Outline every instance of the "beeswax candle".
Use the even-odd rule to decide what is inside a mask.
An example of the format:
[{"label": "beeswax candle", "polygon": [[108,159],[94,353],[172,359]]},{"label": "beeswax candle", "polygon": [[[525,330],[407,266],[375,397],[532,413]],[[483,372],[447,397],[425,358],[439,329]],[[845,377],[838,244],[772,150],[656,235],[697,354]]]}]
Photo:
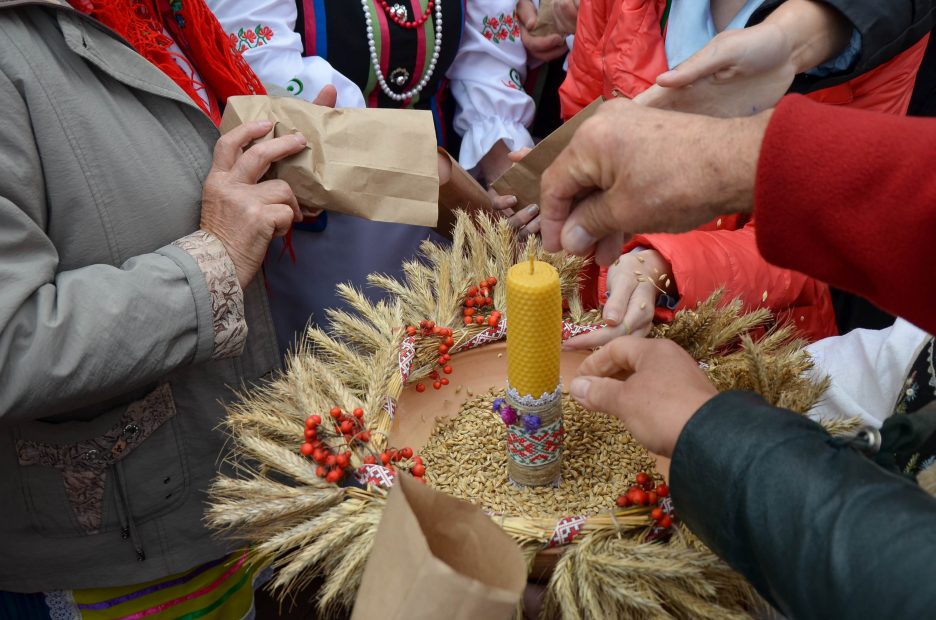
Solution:
[{"label": "beeswax candle", "polygon": [[560,380],[560,355],[562,331],[562,302],[558,272],[552,265],[539,261],[524,261],[510,268],[507,275],[507,343],[508,383],[522,396],[529,395],[537,399],[554,391]]}]

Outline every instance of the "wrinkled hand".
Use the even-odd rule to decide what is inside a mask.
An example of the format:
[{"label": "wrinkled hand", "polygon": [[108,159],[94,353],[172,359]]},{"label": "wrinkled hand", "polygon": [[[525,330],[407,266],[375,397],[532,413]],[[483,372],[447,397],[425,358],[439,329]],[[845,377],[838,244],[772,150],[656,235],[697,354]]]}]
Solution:
[{"label": "wrinkled hand", "polygon": [[614,340],[588,357],[579,368],[580,376],[573,380],[570,386],[571,395],[586,408],[607,413],[619,419],[639,442],[652,452],[667,457],[671,457],[682,429],[697,410],[718,392],[690,355],[672,341],[664,339],[648,339],[625,336]]},{"label": "wrinkled hand", "polygon": [[557,30],[560,34],[567,35],[574,34],[576,30],[577,18],[579,7],[579,0],[553,0],[552,6],[553,10],[554,22]]},{"label": "wrinkled hand", "polygon": [[674,69],[660,75],[656,84],[636,97],[634,101],[653,107],[723,117],[748,116],[774,106],[789,89],[797,72],[793,57],[793,44],[780,28],[767,22],[747,28],[722,32],[715,37],[701,50]]},{"label": "wrinkled hand", "polygon": [[549,62],[564,55],[568,50],[564,37],[558,34],[553,34],[542,36],[533,35],[529,32],[535,27],[538,15],[537,9],[530,0],[518,0],[516,11],[520,24],[522,42],[529,56],[543,62]]},{"label": "wrinkled hand", "polygon": [[771,111],[743,119],[721,119],[652,109],[621,99],[615,99],[602,104],[594,116],[583,123],[570,142],[543,175],[541,183],[541,231],[545,250],[554,252],[563,249],[582,257],[593,251],[599,265],[610,265],[619,255],[626,238],[635,233],[688,231],[721,215],[751,211],[758,154]]},{"label": "wrinkled hand", "polygon": [[673,285],[670,265],[655,249],[622,254],[609,269],[607,277],[607,298],[603,311],[603,319],[608,325],[601,329],[571,338],[564,343],[564,347],[571,350],[594,349],[620,336],[629,335],[643,337],[650,333],[657,297],[660,292],[668,292]]},{"label": "wrinkled hand", "polygon": [[259,182],[272,163],[305,149],[306,141],[302,135],[289,135],[258,143],[245,150],[246,145],[270,132],[273,125],[268,121],[256,121],[241,125],[219,138],[215,146],[213,163],[205,182],[202,198],[201,228],[217,236],[225,247],[235,266],[237,277],[243,289],[249,284],[259,269],[272,239],[286,234],[293,223],[302,219],[297,200],[290,186],[284,181],[275,179]]},{"label": "wrinkled hand", "polygon": [[508,220],[508,224],[514,229],[521,238],[531,234],[538,234],[540,229],[538,205],[533,204],[517,209],[518,203],[517,198],[511,195],[503,196],[498,195],[493,189],[488,191],[492,198],[494,211]]}]

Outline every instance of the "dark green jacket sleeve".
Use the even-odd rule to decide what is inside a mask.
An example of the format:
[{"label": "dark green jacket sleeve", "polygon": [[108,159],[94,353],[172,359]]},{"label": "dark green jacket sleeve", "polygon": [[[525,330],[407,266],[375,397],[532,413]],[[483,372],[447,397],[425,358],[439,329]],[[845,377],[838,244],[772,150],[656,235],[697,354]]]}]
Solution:
[{"label": "dark green jacket sleeve", "polygon": [[885,471],[849,447],[837,447],[821,427],[803,416],[767,405],[759,396],[742,392],[727,392],[712,399],[692,417],[678,439],[671,466],[671,491],[677,514],[709,547],[746,578],[790,619],[822,618],[924,618],[936,613],[936,500],[909,481]]},{"label": "dark green jacket sleeve", "polygon": [[[936,17],[936,0],[821,0],[826,4],[835,8],[846,18],[861,35],[862,45],[859,57],[851,70],[821,78],[807,75],[798,75],[790,91],[803,93],[831,86],[848,81],[879,66],[915,44],[933,28]],[[760,23],[785,0],[766,0],[749,21],[748,25]]]}]

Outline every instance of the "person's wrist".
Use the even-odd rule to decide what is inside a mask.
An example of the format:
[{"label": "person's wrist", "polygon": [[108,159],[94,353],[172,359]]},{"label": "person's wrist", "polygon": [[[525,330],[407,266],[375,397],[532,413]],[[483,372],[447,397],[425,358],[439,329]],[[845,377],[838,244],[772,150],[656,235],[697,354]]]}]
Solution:
[{"label": "person's wrist", "polygon": [[850,22],[835,8],[823,2],[812,0],[789,0],[764,23],[772,23],[779,27],[790,46],[790,58],[795,74],[805,73],[842,53],[848,46],[852,28]]},{"label": "person's wrist", "polygon": [[762,142],[773,112],[772,108],[751,116],[727,119],[711,119],[723,125],[717,131],[707,135],[722,135],[722,140],[710,144],[714,152],[711,158],[711,165],[705,168],[705,177],[712,186],[705,195],[710,197],[710,210],[713,218],[720,216],[738,213],[749,213],[753,211],[754,187]]}]

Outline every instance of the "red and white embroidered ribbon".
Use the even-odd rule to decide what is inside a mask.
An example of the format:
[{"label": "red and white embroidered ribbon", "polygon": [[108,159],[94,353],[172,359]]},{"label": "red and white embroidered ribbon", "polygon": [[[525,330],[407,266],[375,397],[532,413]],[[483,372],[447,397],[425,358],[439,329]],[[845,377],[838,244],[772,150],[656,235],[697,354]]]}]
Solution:
[{"label": "red and white embroidered ribbon", "polygon": [[398,354],[399,368],[403,384],[405,385],[411,371],[416,349],[415,343],[417,337],[410,336],[403,339]]},{"label": "red and white embroidered ribbon", "polygon": [[393,485],[395,478],[395,474],[387,468],[381,465],[371,464],[364,464],[356,471],[356,478],[359,483],[373,485],[385,488],[389,488]]},{"label": "red and white embroidered ribbon", "polygon": [[397,403],[395,399],[387,395],[384,405],[384,409],[387,413],[391,421],[394,419],[395,414],[397,407]]},{"label": "red and white embroidered ribbon", "polygon": [[553,548],[571,543],[576,536],[580,533],[587,519],[585,516],[571,516],[559,520],[553,533],[546,546],[548,548]]}]

